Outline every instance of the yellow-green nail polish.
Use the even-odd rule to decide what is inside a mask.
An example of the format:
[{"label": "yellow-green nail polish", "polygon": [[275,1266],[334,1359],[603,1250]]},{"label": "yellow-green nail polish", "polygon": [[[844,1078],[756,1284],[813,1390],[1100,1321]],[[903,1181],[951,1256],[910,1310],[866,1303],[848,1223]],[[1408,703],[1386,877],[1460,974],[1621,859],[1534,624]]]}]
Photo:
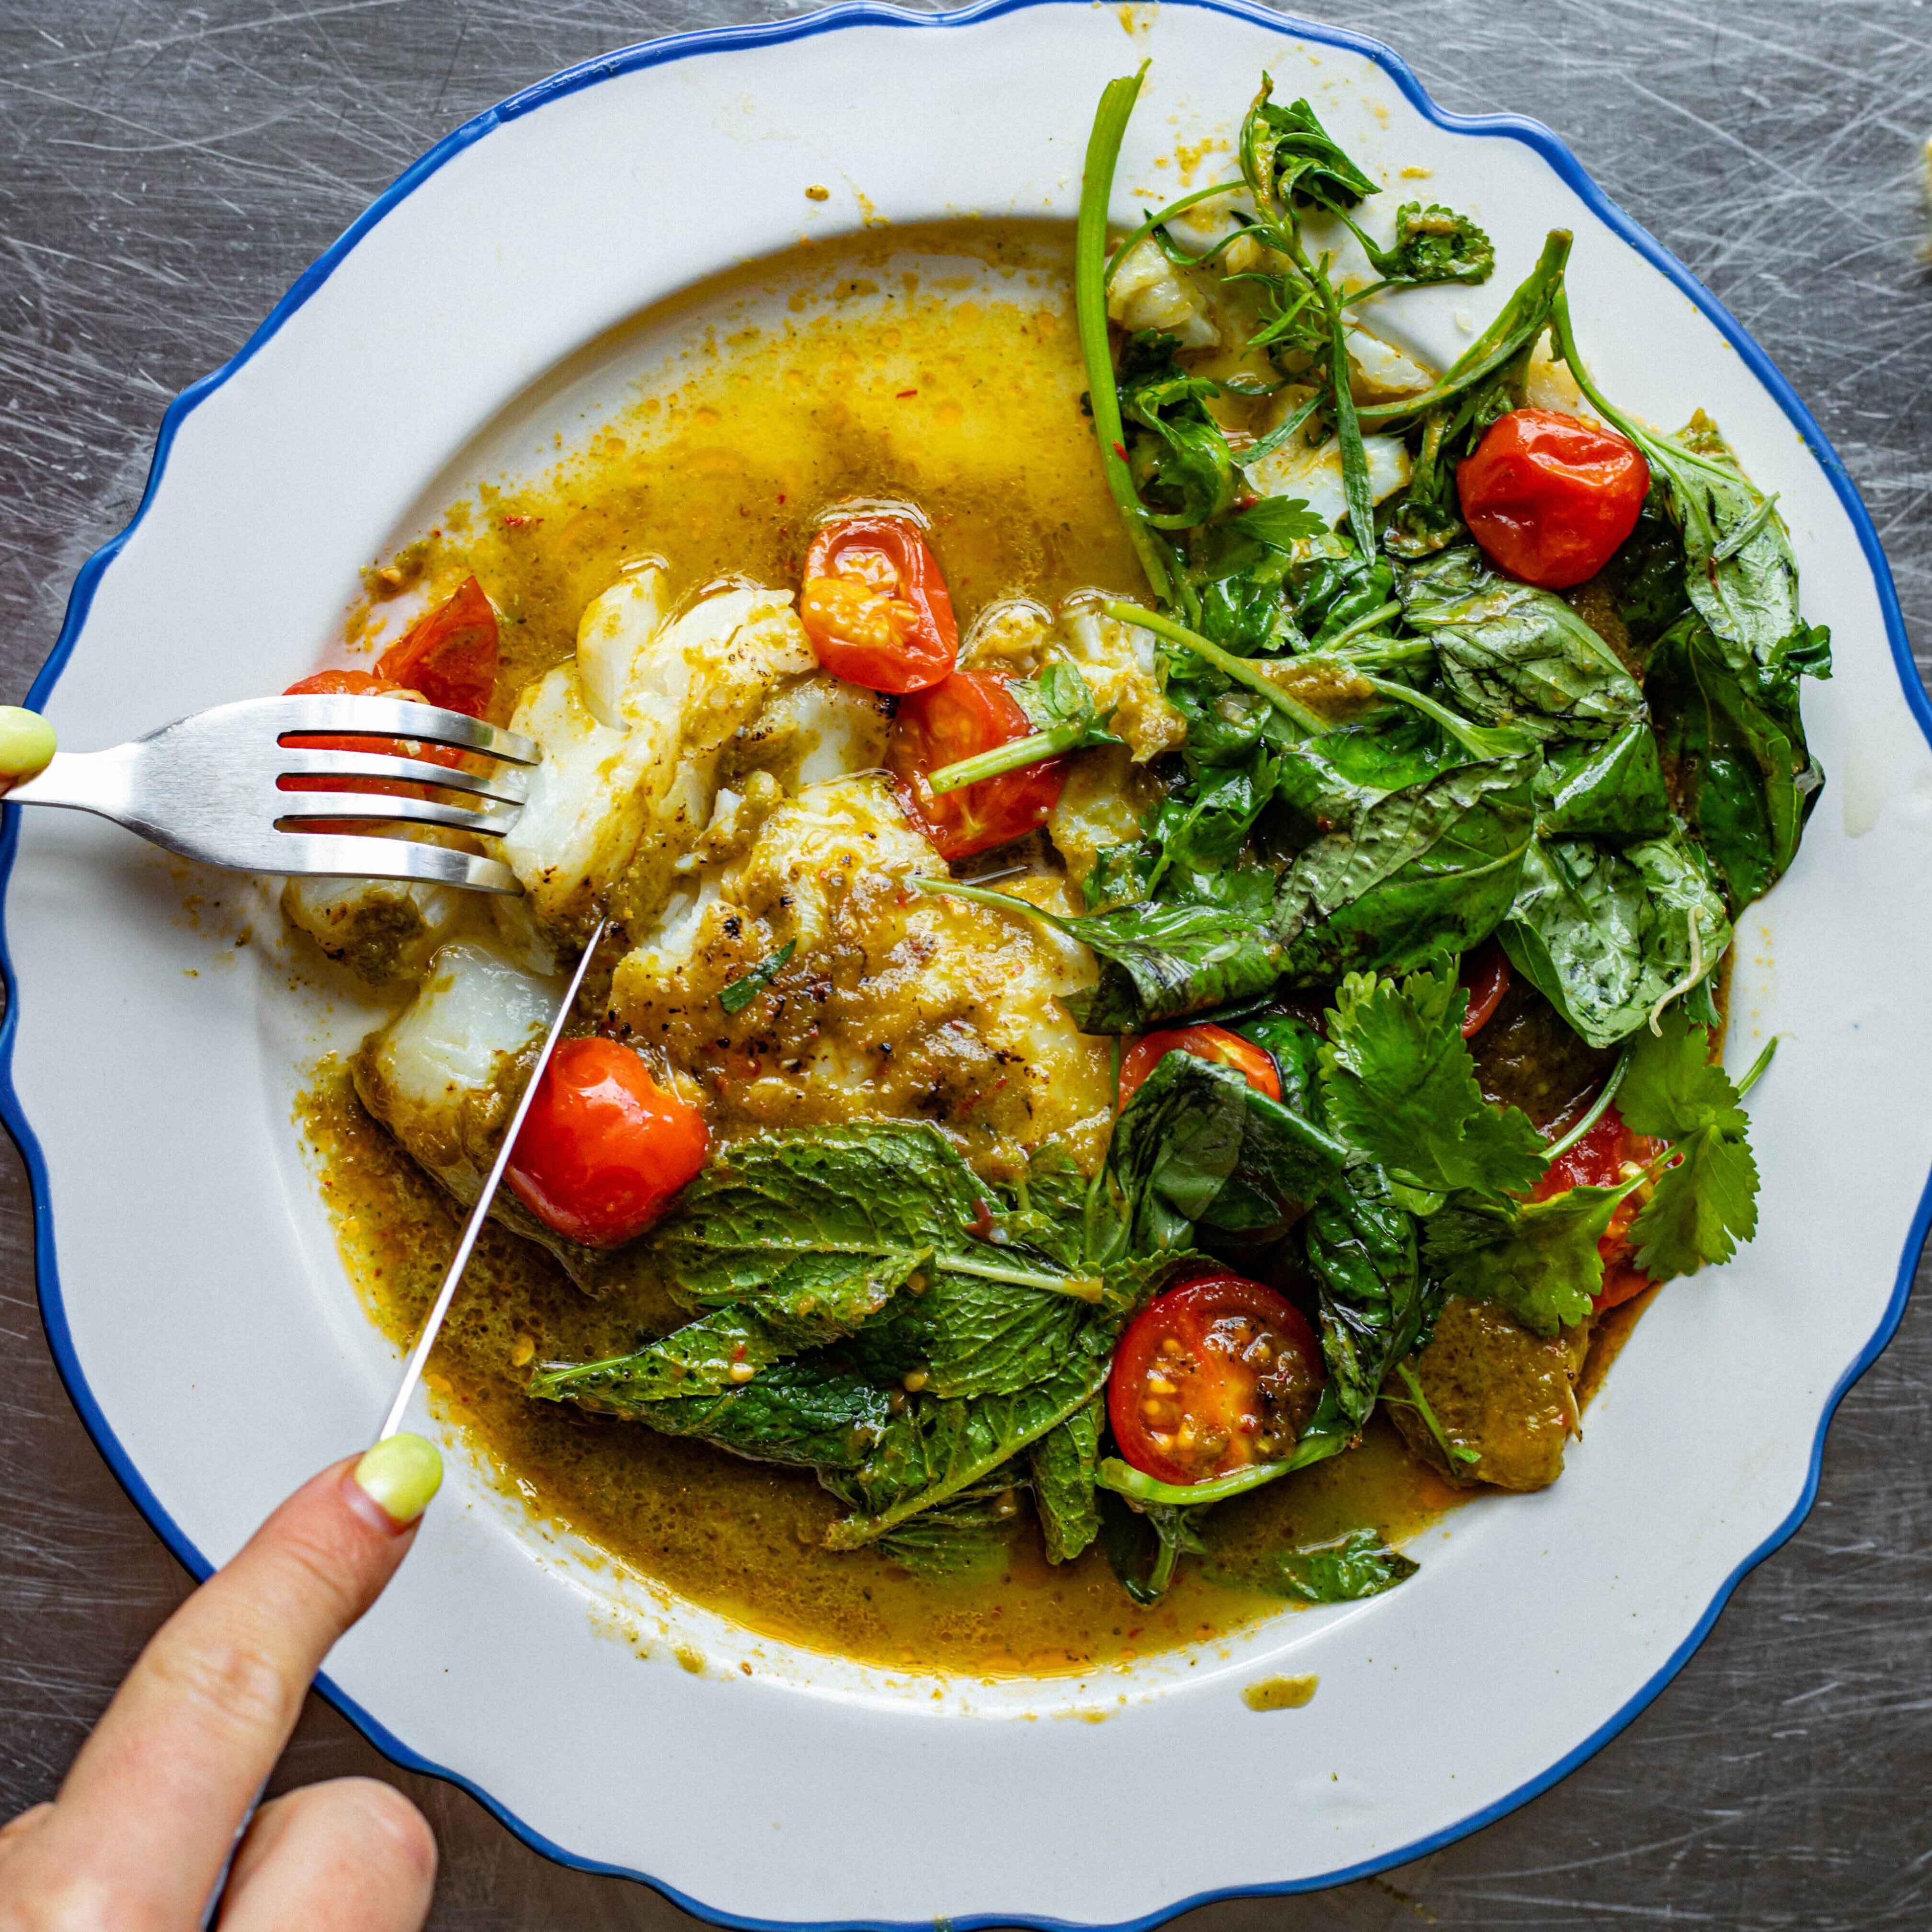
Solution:
[{"label": "yellow-green nail polish", "polygon": [[440,1487],[443,1469],[440,1452],[432,1443],[418,1435],[404,1432],[374,1444],[358,1461],[352,1473],[355,1481],[398,1526],[412,1523],[422,1515]]},{"label": "yellow-green nail polish", "polygon": [[0,780],[16,782],[32,777],[45,768],[57,750],[57,736],[51,724],[40,714],[18,706],[0,706]]}]

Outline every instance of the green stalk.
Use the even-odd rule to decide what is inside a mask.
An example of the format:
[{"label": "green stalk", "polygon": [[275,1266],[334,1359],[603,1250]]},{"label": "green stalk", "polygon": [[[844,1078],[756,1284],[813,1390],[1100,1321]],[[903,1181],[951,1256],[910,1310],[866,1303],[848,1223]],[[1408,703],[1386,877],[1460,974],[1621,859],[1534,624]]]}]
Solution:
[{"label": "green stalk", "polygon": [[1186,208],[1214,196],[1240,191],[1244,184],[1239,182],[1220,183],[1189,194],[1149,214],[1107,260],[1102,286],[1109,286],[1124,258],[1158,227]]},{"label": "green stalk", "polygon": [[1072,722],[1020,738],[934,770],[926,781],[932,794],[938,796],[1044,761],[1078,746],[1088,728],[1083,722]]},{"label": "green stalk", "polygon": [[1322,655],[1333,653],[1349,639],[1373,630],[1392,617],[1400,615],[1404,608],[1400,599],[1391,599],[1379,608],[1351,622],[1333,637],[1316,647]]},{"label": "green stalk", "polygon": [[934,1264],[955,1273],[997,1282],[1037,1288],[1097,1304],[1104,1296],[1104,1282],[1098,1277],[1051,1275],[1037,1271],[1001,1267],[949,1252],[935,1252]]},{"label": "green stalk", "polygon": [[1120,146],[1147,69],[1145,62],[1136,75],[1114,80],[1103,89],[1091,130],[1084,168],[1076,240],[1075,277],[1078,332],[1088,381],[1089,404],[1106,481],[1155,596],[1164,599],[1172,594],[1171,578],[1156,539],[1148,527],[1128,465],[1106,310],[1108,213]]},{"label": "green stalk", "polygon": [[1768,1067],[1779,1043],[1780,1036],[1774,1036],[1738,1082],[1736,1090],[1738,1098],[1742,1101]]},{"label": "green stalk", "polygon": [[1066,920],[1022,898],[951,880],[914,876],[909,882],[915,889],[932,896],[952,896],[1003,912],[1021,914],[1041,920],[1063,931],[1070,931]]},{"label": "green stalk", "polygon": [[1268,701],[1312,735],[1324,734],[1333,728],[1328,722],[1276,686],[1249,661],[1238,658],[1208,639],[1166,617],[1139,606],[1108,600],[1100,605],[1104,613],[1118,621],[1136,625],[1185,648]]},{"label": "green stalk", "polygon": [[1578,1122],[1545,1150],[1547,1160],[1553,1161],[1579,1143],[1598,1124],[1610,1106],[1630,1065],[1634,1048],[1627,1046],[1592,1106]]},{"label": "green stalk", "polygon": [[1331,334],[1331,383],[1335,419],[1352,532],[1364,561],[1372,562],[1379,554],[1373,523],[1373,507],[1360,419],[1353,397],[1342,309],[1330,290],[1328,302]]},{"label": "green stalk", "polygon": [[1436,701],[1410,687],[1358,671],[1361,680],[1380,694],[1408,705],[1437,723],[1449,736],[1478,759],[1495,760],[1519,754],[1533,748],[1535,741],[1526,734],[1509,727],[1482,727],[1473,724]]}]

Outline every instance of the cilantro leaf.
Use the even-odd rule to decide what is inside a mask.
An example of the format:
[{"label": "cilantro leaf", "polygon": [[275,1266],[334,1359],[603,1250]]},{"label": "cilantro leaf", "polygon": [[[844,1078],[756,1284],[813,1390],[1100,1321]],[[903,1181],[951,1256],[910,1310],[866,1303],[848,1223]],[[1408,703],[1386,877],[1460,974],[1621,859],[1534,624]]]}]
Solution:
[{"label": "cilantro leaf", "polygon": [[1231,520],[1231,528],[1270,548],[1288,551],[1300,542],[1327,535],[1328,526],[1302,497],[1265,496]]},{"label": "cilantro leaf", "polygon": [[1623,1118],[1634,1131],[1675,1142],[1708,1128],[1734,1136],[1743,1133],[1747,1123],[1734,1086],[1720,1063],[1712,1060],[1710,1030],[1690,1024],[1679,1008],[1672,1007],[1660,1017],[1659,1034],[1640,1028],[1618,1093],[1618,1104]]},{"label": "cilantro leaf", "polygon": [[1709,1126],[1684,1142],[1658,1179],[1648,1202],[1632,1224],[1630,1234],[1638,1268],[1656,1280],[1693,1274],[1702,1265],[1730,1259],[1738,1243],[1750,1240],[1756,1232],[1758,1174],[1754,1156],[1742,1133]]},{"label": "cilantro leaf", "polygon": [[1447,1291],[1469,1299],[1494,1302],[1530,1330],[1548,1338],[1585,1318],[1603,1284],[1604,1264],[1598,1246],[1618,1202],[1630,1192],[1634,1183],[1612,1188],[1576,1186],[1544,1201],[1489,1207],[1451,1207],[1428,1223],[1426,1253],[1430,1267]]},{"label": "cilantro leaf", "polygon": [[1331,1128],[1406,1187],[1436,1195],[1460,1191],[1497,1199],[1534,1186],[1546,1164],[1544,1138],[1519,1108],[1494,1109],[1484,1100],[1460,1028],[1468,1000],[1446,956],[1436,966],[1396,981],[1372,974],[1350,974],[1339,987],[1322,1057],[1324,1097]]}]

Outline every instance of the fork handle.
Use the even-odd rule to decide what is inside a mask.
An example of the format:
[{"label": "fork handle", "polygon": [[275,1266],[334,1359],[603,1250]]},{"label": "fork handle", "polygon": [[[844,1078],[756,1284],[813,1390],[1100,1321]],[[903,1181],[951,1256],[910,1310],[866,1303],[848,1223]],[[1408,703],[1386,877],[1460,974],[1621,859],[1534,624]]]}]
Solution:
[{"label": "fork handle", "polygon": [[6,791],[4,796],[8,803],[47,805],[88,811],[131,826],[132,791],[138,746],[128,744],[95,752],[57,752],[41,772]]}]

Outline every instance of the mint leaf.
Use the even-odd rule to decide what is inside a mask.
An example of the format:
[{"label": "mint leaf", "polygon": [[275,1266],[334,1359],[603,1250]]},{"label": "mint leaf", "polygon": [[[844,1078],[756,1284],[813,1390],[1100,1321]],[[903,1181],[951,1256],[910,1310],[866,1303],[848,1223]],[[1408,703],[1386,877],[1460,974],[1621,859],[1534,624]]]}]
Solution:
[{"label": "mint leaf", "polygon": [[1660,1018],[1660,1037],[1643,1028],[1635,1034],[1633,1053],[1618,1091],[1617,1104],[1625,1122],[1634,1131],[1675,1142],[1706,1129],[1741,1136],[1748,1124],[1734,1086],[1720,1064],[1712,1060],[1710,1030],[1689,1023],[1680,1009],[1672,1007]]},{"label": "mint leaf", "polygon": [[1426,1234],[1426,1259],[1448,1292],[1471,1299],[1496,1303],[1524,1327],[1546,1338],[1584,1318],[1602,1286],[1604,1266],[1598,1246],[1618,1203],[1631,1190],[1634,1183],[1613,1188],[1576,1186],[1544,1201],[1478,1208],[1451,1208],[1430,1221]]},{"label": "mint leaf", "polygon": [[1535,1186],[1546,1166],[1545,1142],[1526,1116],[1516,1108],[1495,1109],[1484,1100],[1460,1025],[1468,1001],[1445,956],[1433,970],[1414,972],[1400,982],[1374,975],[1351,974],[1342,982],[1328,1019],[1328,1042],[1322,1051],[1323,1091],[1330,1127],[1407,1187],[1436,1195],[1460,1191],[1497,1200]]},{"label": "mint leaf", "polygon": [[1754,1156],[1740,1130],[1734,1134],[1712,1125],[1684,1141],[1660,1176],[1648,1204],[1632,1224],[1630,1232],[1636,1264],[1644,1273],[1660,1281],[1691,1274],[1706,1264],[1728,1261],[1739,1242],[1750,1240],[1756,1232],[1758,1174]]}]

